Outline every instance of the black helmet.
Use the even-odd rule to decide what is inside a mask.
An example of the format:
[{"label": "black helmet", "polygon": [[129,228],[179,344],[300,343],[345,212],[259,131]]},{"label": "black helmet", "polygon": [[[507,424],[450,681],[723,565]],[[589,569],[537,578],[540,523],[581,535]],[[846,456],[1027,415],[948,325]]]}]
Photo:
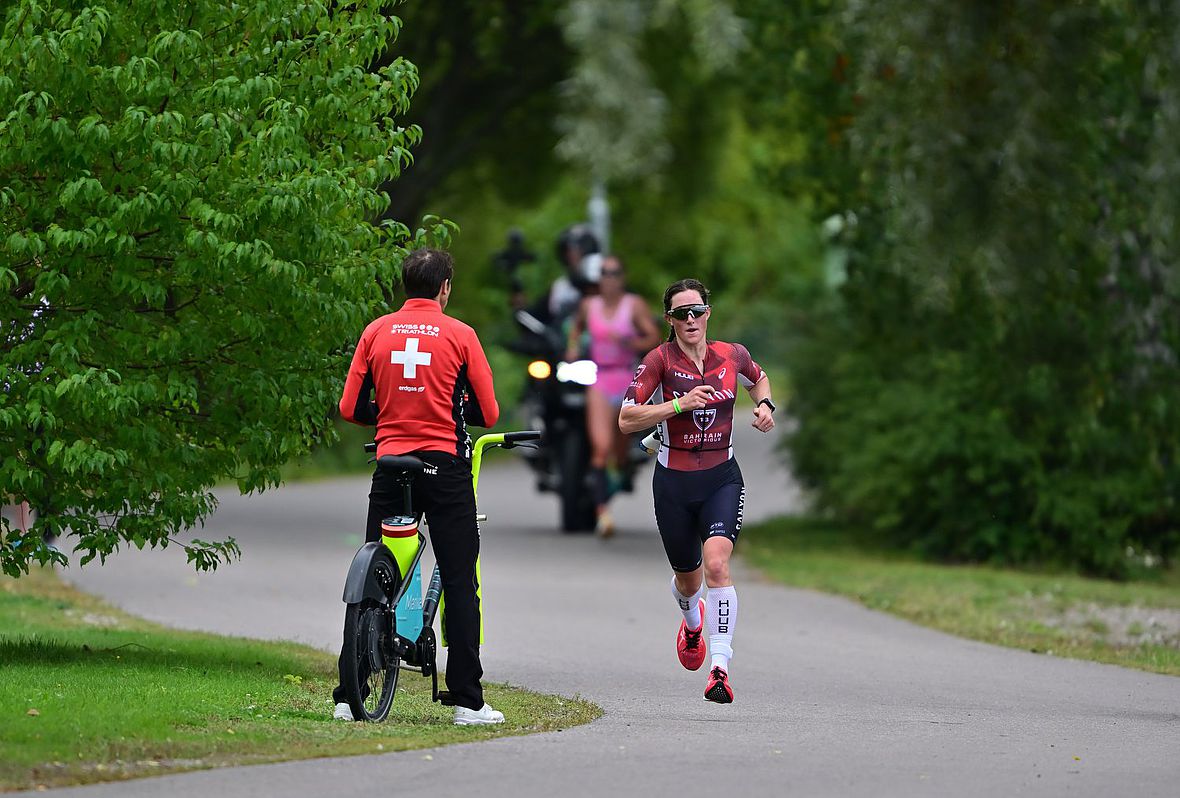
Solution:
[{"label": "black helmet", "polygon": [[559,236],[556,243],[556,254],[559,262],[566,263],[566,252],[571,248],[576,248],[579,259],[588,254],[600,252],[600,243],[588,225],[581,223],[576,223],[564,229]]}]

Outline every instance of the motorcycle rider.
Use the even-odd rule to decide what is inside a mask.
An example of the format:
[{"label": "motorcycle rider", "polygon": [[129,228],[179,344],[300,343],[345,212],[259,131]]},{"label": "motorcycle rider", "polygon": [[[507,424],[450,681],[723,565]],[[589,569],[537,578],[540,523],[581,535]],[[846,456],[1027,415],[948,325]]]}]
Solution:
[{"label": "motorcycle rider", "polygon": [[560,327],[578,307],[583,297],[596,291],[601,261],[600,246],[597,238],[587,225],[580,223],[567,227],[559,236],[556,246],[558,258],[565,268],[565,273],[554,280],[546,296],[540,319],[547,324]]}]

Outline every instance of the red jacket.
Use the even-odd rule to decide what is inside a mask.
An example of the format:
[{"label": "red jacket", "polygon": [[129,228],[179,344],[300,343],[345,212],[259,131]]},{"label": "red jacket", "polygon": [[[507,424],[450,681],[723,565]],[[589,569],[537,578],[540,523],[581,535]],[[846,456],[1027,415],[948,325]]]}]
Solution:
[{"label": "red jacket", "polygon": [[499,416],[491,369],[476,333],[470,326],[444,314],[439,303],[432,299],[408,299],[399,311],[380,317],[367,326],[357,345],[339,406],[345,420],[362,425],[377,425],[378,456],[423,451],[443,451],[469,459],[472,453],[467,423],[485,427],[494,426]]}]

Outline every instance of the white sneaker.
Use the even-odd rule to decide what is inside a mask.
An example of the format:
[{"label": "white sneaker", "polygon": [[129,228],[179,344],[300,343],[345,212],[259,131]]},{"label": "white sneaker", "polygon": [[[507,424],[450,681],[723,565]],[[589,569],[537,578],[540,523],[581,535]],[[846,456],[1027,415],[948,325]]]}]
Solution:
[{"label": "white sneaker", "polygon": [[354,721],[355,719],[348,703],[337,703],[334,710],[333,719],[344,721]]},{"label": "white sneaker", "polygon": [[491,725],[503,723],[505,719],[502,713],[492,708],[489,704],[485,703],[481,709],[475,710],[459,706],[454,707],[454,725]]},{"label": "white sneaker", "polygon": [[604,539],[612,537],[615,532],[615,527],[613,519],[609,511],[604,510],[597,516],[595,532],[598,537]]}]

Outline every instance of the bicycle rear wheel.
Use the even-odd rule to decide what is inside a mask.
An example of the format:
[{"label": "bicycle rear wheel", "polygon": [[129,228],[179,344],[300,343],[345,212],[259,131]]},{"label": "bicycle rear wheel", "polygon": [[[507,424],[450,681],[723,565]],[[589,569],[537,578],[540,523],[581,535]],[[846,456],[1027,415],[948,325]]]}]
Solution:
[{"label": "bicycle rear wheel", "polygon": [[347,604],[344,630],[345,664],[341,675],[343,688],[355,719],[380,722],[388,716],[394,698],[400,672],[400,658],[395,652],[396,620],[393,608],[371,600]]}]

